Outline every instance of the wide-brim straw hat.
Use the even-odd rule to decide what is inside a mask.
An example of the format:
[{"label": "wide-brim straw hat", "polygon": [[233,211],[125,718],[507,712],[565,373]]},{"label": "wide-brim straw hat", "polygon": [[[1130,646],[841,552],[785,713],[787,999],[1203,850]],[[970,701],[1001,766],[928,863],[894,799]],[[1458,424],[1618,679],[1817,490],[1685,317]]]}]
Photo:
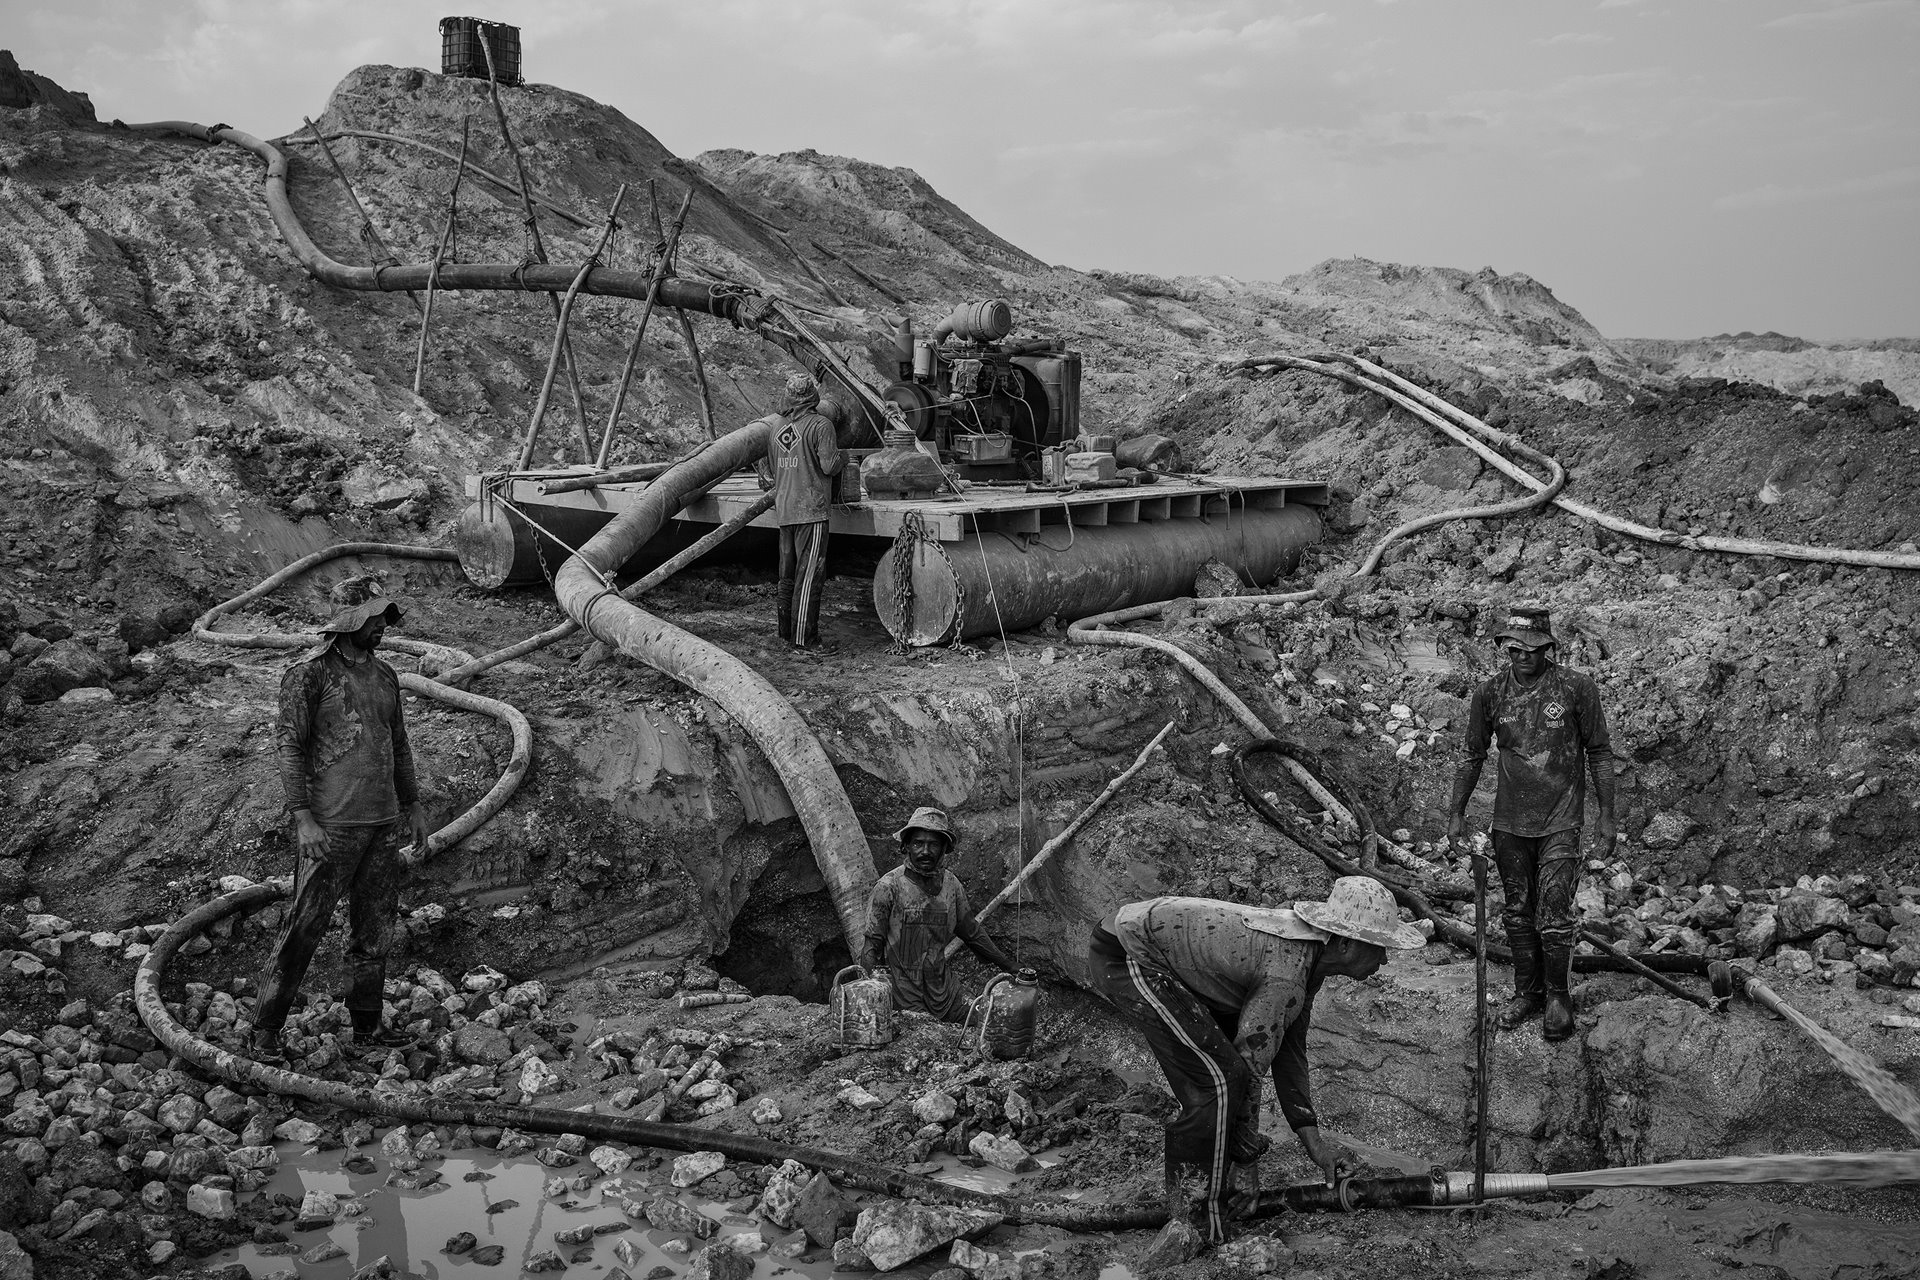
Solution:
[{"label": "wide-brim straw hat", "polygon": [[1411,924],[1401,922],[1391,892],[1379,882],[1367,876],[1344,876],[1336,880],[1326,901],[1296,901],[1293,910],[1309,924],[1326,932],[1352,938],[1389,949],[1419,949],[1427,944],[1427,937]]},{"label": "wide-brim straw hat", "polygon": [[403,620],[404,613],[401,600],[392,597],[378,596],[341,611],[318,629],[321,633],[353,633],[375,616],[383,616],[389,625],[397,624]]},{"label": "wide-brim straw hat", "polygon": [[915,810],[907,823],[893,833],[896,840],[904,840],[909,833],[916,829],[931,831],[944,836],[951,848],[956,842],[952,826],[945,811],[936,807],[924,806]]}]

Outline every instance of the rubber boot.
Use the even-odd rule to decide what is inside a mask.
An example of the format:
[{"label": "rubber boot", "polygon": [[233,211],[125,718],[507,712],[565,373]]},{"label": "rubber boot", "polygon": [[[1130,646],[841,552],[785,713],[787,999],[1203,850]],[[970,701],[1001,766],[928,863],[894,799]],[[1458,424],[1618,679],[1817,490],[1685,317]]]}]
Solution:
[{"label": "rubber boot", "polygon": [[1542,949],[1545,971],[1547,1001],[1543,1025],[1543,1038],[1551,1043],[1569,1038],[1575,1027],[1574,1008],[1570,993],[1571,947],[1562,945],[1544,945]]},{"label": "rubber boot", "polygon": [[1499,1013],[1497,1020],[1501,1028],[1511,1030],[1540,1014],[1547,1005],[1539,939],[1534,933],[1522,934],[1512,931],[1510,940],[1515,976],[1515,996]]}]

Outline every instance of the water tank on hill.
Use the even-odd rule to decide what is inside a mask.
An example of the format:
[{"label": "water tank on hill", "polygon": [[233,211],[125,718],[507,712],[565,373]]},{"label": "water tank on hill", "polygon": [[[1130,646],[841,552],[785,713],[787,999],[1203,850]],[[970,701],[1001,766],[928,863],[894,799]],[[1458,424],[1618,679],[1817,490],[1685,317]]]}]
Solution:
[{"label": "water tank on hill", "polygon": [[[448,16],[442,19],[440,25],[442,40],[442,74],[488,79],[487,51],[491,51],[495,78],[501,85],[514,86],[522,84],[520,28],[469,17]],[[485,39],[486,49],[480,44]]]}]

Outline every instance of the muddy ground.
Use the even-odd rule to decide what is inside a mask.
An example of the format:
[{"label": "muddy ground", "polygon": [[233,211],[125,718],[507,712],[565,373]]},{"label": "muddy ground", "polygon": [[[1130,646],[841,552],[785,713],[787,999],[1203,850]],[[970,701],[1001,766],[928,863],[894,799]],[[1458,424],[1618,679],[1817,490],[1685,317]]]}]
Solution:
[{"label": "muddy ground", "polygon": [[[1582,907],[1626,946],[1737,956],[1909,1084],[1920,1083],[1911,1010],[1920,904],[1920,703],[1910,662],[1920,597],[1913,574],[1647,548],[1557,514],[1443,529],[1395,550],[1377,579],[1344,581],[1376,536],[1405,518],[1511,493],[1474,458],[1384,405],[1310,377],[1222,378],[1219,362],[1273,350],[1361,349],[1564,460],[1579,498],[1661,527],[1901,551],[1920,541],[1912,351],[1733,342],[1688,348],[1612,342],[1527,276],[1339,260],[1279,284],[1067,272],[1008,246],[910,173],[815,154],[674,158],[632,121],[560,89],[509,93],[537,184],[592,225],[620,180],[697,190],[686,260],[810,302],[845,355],[865,370],[898,311],[927,328],[957,300],[1004,293],[1025,331],[1061,334],[1088,354],[1087,421],[1174,436],[1198,468],[1329,480],[1328,536],[1289,586],[1329,587],[1324,605],[1179,611],[1149,627],[1197,653],[1270,722],[1316,749],[1355,783],[1384,829],[1433,854],[1468,692],[1493,661],[1485,622],[1522,597],[1553,605],[1568,661],[1596,674],[1621,756],[1622,850],[1590,868]],[[101,126],[70,98],[0,113],[0,672],[0,1020],[23,1037],[7,1098],[78,1095],[62,1072],[149,1055],[114,1006],[154,928],[213,893],[221,877],[283,875],[291,864],[269,749],[280,654],[204,644],[185,633],[192,616],[300,555],[344,538],[435,542],[457,511],[461,478],[512,448],[539,380],[550,334],[532,301],[499,294],[444,299],[420,397],[411,394],[415,314],[403,298],[339,294],[309,282],[277,240],[250,155]],[[606,1105],[633,1068],[598,1081],[590,1044],[612,1033],[731,1028],[770,1045],[729,1056],[741,1105],[714,1122],[897,1161],[936,1154],[903,1114],[929,1081],[978,1073],[957,1031],[914,1023],[885,1053],[841,1056],[825,1041],[818,1003],[846,948],[787,798],[739,728],[665,678],[574,641],[490,673],[480,687],[533,717],[534,767],[506,812],[411,883],[400,963],[460,976],[480,960],[555,997],[510,1047],[552,1059],[558,1106]],[[788,696],[828,748],[884,870],[896,859],[885,834],[917,803],[948,806],[962,831],[957,868],[977,901],[990,895],[1167,721],[1169,746],[993,927],[1051,985],[1039,1052],[971,1084],[1024,1088],[1047,1122],[1021,1134],[1058,1162],[1029,1181],[1123,1198],[1151,1193],[1166,1098],[1136,1045],[1074,991],[1086,928],[1119,900],[1165,892],[1280,902],[1325,891],[1325,868],[1245,808],[1218,749],[1245,736],[1199,688],[1153,654],[1072,647],[1054,625],[968,650],[890,654],[861,579],[831,579],[826,661],[791,658],[773,637],[770,576],[754,568],[694,572],[659,589],[649,606],[746,658]],[[1818,1053],[1747,1008],[1719,1023],[1610,977],[1587,984],[1580,1039],[1549,1054],[1530,1034],[1501,1041],[1495,1167],[1554,1170],[1712,1155],[1906,1145]],[[1706,1191],[1606,1193],[1466,1214],[1407,1212],[1283,1225],[1300,1275],[1512,1274],[1692,1276],[1766,1267],[1793,1276],[1904,1274],[1913,1195]],[[1463,1167],[1466,968],[1434,948],[1321,1009],[1314,1058],[1330,1126],[1386,1158]],[[142,1195],[140,1106],[176,1086],[118,1080],[117,1100],[61,1101],[80,1146],[9,1130],[21,1222],[44,1275],[192,1273],[228,1238],[164,1184],[154,1222],[111,1210]],[[446,565],[344,560],[224,625],[294,631],[327,611],[327,587],[369,572],[418,602],[412,633],[479,653],[558,620],[543,591],[477,592]],[[477,88],[403,68],[362,68],[345,79],[319,122],[447,140]],[[449,167],[390,144],[337,144],[388,243],[412,260],[437,238]],[[431,817],[444,823],[491,786],[509,746],[492,723],[410,703]],[[700,438],[689,359],[672,326],[659,326],[617,459],[671,457]],[[741,422],[769,404],[785,362],[712,323],[700,330],[723,420]],[[179,964],[176,977],[241,997],[276,921],[271,908]],[[293,200],[333,253],[363,259],[345,196],[293,143]],[[519,215],[501,191],[464,194],[463,257],[519,259]],[[608,400],[628,316],[587,306],[575,328],[591,402]],[[659,999],[693,965],[759,994],[748,1004],[682,1014]],[[473,1068],[508,1091],[521,1077],[440,1045],[453,1016],[424,1030],[409,1079]],[[1060,1275],[1137,1262],[1145,1237],[1052,1242]],[[581,256],[592,232],[552,222],[556,257]],[[1283,1134],[1265,1176],[1308,1174]],[[882,1100],[872,1113],[833,1100],[848,1081]],[[769,1128],[744,1117],[766,1095],[785,1113]]]}]

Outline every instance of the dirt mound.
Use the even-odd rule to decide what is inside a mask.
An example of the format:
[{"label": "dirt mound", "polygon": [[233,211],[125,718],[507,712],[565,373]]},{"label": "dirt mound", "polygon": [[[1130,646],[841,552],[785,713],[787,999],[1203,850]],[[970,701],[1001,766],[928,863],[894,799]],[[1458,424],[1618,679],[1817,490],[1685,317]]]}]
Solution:
[{"label": "dirt mound", "polygon": [[1872,381],[1883,385],[1907,406],[1920,407],[1920,343],[1898,339],[1816,343],[1775,333],[1743,334],[1688,340],[1625,339],[1615,344],[1657,372],[1675,377],[1716,378],[1761,384],[1792,395],[1847,394]]}]

